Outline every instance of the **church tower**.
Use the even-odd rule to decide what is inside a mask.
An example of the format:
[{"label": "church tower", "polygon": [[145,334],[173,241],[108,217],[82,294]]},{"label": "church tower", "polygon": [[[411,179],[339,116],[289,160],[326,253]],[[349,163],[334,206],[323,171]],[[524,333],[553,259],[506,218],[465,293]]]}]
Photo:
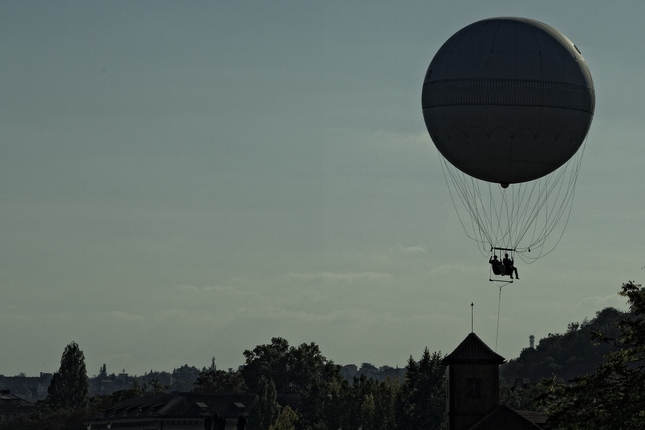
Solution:
[{"label": "church tower", "polygon": [[448,378],[447,401],[448,430],[466,430],[485,416],[499,406],[499,365],[505,362],[504,358],[493,351],[474,333],[470,333],[454,351],[443,359],[443,363],[447,365]]}]

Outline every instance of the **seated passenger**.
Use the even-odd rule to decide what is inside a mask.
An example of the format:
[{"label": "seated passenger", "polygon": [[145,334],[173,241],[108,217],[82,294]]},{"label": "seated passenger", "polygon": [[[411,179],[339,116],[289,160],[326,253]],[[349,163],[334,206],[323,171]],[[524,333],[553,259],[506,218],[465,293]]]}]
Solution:
[{"label": "seated passenger", "polygon": [[510,259],[508,255],[506,252],[504,260],[503,258],[503,264],[506,274],[507,272],[510,276],[512,280],[513,278],[513,274],[515,274],[515,279],[519,279],[517,268],[514,265],[514,261],[511,257]]},{"label": "seated passenger", "polygon": [[504,275],[504,268],[501,261],[498,259],[497,255],[494,255],[493,257],[489,259],[489,263],[491,264],[492,268],[494,274],[499,275]]}]

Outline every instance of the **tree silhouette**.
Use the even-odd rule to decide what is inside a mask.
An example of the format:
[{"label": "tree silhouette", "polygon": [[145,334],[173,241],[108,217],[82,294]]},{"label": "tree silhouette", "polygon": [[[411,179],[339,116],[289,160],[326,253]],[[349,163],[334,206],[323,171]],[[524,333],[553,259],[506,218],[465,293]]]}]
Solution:
[{"label": "tree silhouette", "polygon": [[260,390],[258,382],[261,377],[269,379],[275,384],[276,391],[281,394],[298,394],[302,400],[302,405],[299,410],[300,420],[306,426],[313,427],[331,419],[329,415],[330,403],[341,382],[340,367],[323,356],[318,346],[314,343],[304,343],[296,347],[290,346],[286,340],[278,337],[273,337],[270,344],[256,346],[253,350],[244,351],[246,362],[241,372],[249,391]]},{"label": "tree silhouette", "polygon": [[88,392],[88,381],[83,352],[79,348],[78,344],[72,341],[65,349],[62,355],[59,371],[54,373],[48,391],[47,403],[53,408],[77,408],[86,404]]},{"label": "tree silhouette", "polygon": [[622,285],[622,290],[619,294],[627,298],[631,313],[617,324],[620,334],[614,338],[601,332],[596,332],[592,335],[597,342],[614,345],[618,349],[608,353],[603,363],[592,373],[575,378],[571,384],[559,383],[554,377],[544,382],[547,393],[540,398],[546,404],[550,415],[548,423],[551,429],[566,429],[573,430],[594,428],[599,429],[645,429],[645,343],[645,289],[631,281]]},{"label": "tree silhouette", "polygon": [[258,390],[260,377],[264,377],[272,380],[275,385],[278,392],[283,393],[289,392],[288,359],[290,347],[287,340],[279,337],[273,337],[270,344],[260,345],[256,346],[253,350],[246,350],[242,353],[246,357],[246,362],[242,370],[242,374],[249,390],[253,391]]},{"label": "tree silhouette", "polygon": [[407,371],[403,385],[401,389],[398,405],[397,421],[401,428],[438,429],[443,422],[445,407],[445,367],[442,363],[443,356],[440,352],[430,353],[426,346],[420,361],[416,362],[411,355],[408,361]]},{"label": "tree silhouette", "polygon": [[258,394],[253,403],[249,416],[248,425],[250,430],[269,430],[272,425],[277,418],[280,410],[280,406],[277,402],[277,394],[275,384],[269,379],[261,376],[259,383],[259,387]]},{"label": "tree silhouette", "polygon": [[560,380],[571,380],[578,376],[591,373],[603,362],[606,355],[617,348],[608,342],[599,344],[592,339],[591,333],[600,332],[610,337],[615,337],[619,335],[617,327],[618,322],[628,316],[628,313],[614,308],[606,308],[597,312],[595,317],[589,321],[585,319],[582,323],[573,322],[569,324],[566,332],[559,334],[550,333],[546,338],[541,339],[535,348],[525,348],[517,358],[511,360],[500,368],[500,375],[510,386],[518,379],[528,378],[532,382],[538,382],[545,378],[555,376]]},{"label": "tree silhouette", "polygon": [[298,419],[298,414],[288,405],[282,408],[277,418],[273,424],[269,428],[269,430],[295,430]]},{"label": "tree silhouette", "polygon": [[240,372],[231,372],[214,369],[208,369],[201,372],[194,383],[195,387],[194,391],[206,393],[214,392],[225,393],[241,393],[246,391],[246,386],[243,378]]}]

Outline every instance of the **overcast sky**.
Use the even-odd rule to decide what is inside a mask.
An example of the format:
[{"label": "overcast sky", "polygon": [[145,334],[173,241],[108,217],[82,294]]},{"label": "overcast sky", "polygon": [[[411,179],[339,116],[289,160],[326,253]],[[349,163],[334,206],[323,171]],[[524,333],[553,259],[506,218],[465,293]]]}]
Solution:
[{"label": "overcast sky", "polygon": [[[344,1],[1,1],[0,11],[0,375],[57,371],[64,346],[75,340],[84,352],[90,376],[105,362],[108,372],[170,371],[182,365],[208,366],[213,355],[220,368],[236,367],[244,361],[242,352],[279,335],[293,345],[315,341],[326,357],[340,364],[404,365],[411,354],[418,359],[426,346],[432,351],[451,352],[470,331],[473,301],[475,333],[507,359],[516,358],[530,337],[565,331],[568,323],[589,318],[605,306],[626,307],[618,292],[623,281],[643,281],[644,155],[645,50],[642,21],[645,5],[642,1]],[[540,20],[560,30],[580,48],[594,77],[597,101],[568,228],[556,251],[530,265],[520,266],[521,280],[503,288],[497,334],[499,288],[490,282],[487,260],[464,232],[455,214],[436,150],[425,128],[421,111],[421,86],[428,64],[443,41],[473,21],[496,16],[519,16]]]}]

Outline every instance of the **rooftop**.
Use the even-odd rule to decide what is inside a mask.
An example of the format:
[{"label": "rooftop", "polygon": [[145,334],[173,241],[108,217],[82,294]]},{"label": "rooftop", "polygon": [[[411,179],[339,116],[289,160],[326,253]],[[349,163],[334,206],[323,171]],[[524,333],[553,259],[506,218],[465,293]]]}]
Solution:
[{"label": "rooftop", "polygon": [[474,333],[470,333],[459,345],[453,352],[444,358],[444,364],[463,363],[476,363],[501,364],[505,362],[505,358],[498,354],[491,349]]}]

